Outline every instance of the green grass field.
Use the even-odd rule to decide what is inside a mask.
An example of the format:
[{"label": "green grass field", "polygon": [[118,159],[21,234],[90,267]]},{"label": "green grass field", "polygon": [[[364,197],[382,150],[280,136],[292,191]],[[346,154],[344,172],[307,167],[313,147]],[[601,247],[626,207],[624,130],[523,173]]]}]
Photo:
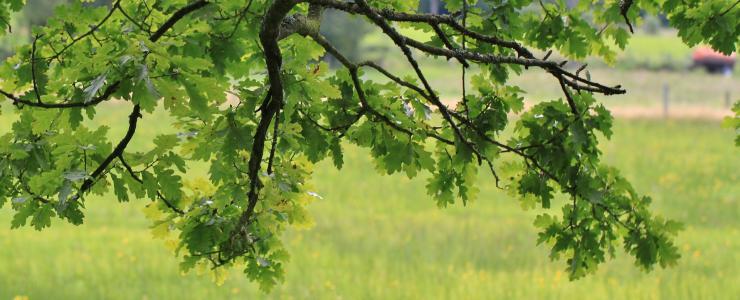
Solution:
[{"label": "green grass field", "polygon": [[687,66],[690,64],[691,48],[683,43],[674,30],[665,30],[655,34],[647,34],[643,32],[639,32],[630,39],[625,51],[619,54],[619,59],[624,63],[646,67],[660,67],[661,65],[679,67]]},{"label": "green grass field", "polygon": [[[78,228],[55,220],[51,228],[39,233],[31,229],[9,230],[11,212],[6,206],[0,212],[0,273],[0,300],[26,295],[31,299],[243,299],[251,298],[302,299],[397,299],[401,298],[496,299],[734,299],[740,292],[737,263],[740,256],[740,215],[738,175],[740,168],[739,150],[733,146],[733,132],[719,128],[717,123],[659,121],[617,121],[614,140],[605,144],[605,160],[623,170],[640,191],[655,196],[655,211],[686,223],[687,229],[677,238],[683,257],[676,268],[643,273],[624,255],[603,265],[596,274],[575,282],[568,282],[563,262],[549,262],[547,247],[535,245],[536,234],[531,224],[538,211],[522,211],[517,201],[496,190],[488,177],[482,177],[480,198],[467,206],[438,209],[432,200],[425,196],[423,179],[409,180],[399,176],[379,176],[363,150],[351,149],[345,159],[345,168],[340,173],[324,162],[317,167],[314,183],[324,199],[310,205],[316,225],[311,229],[291,230],[285,239],[292,254],[285,282],[268,295],[262,294],[235,269],[223,286],[215,286],[208,276],[179,273],[176,260],[160,240],[153,240],[141,210],[146,201],[118,204],[111,198],[88,199],[86,223]],[[146,126],[134,140],[138,147],[148,144],[157,126]],[[111,122],[117,113],[101,114],[102,122]],[[0,132],[7,130],[7,122],[0,122]]]}]

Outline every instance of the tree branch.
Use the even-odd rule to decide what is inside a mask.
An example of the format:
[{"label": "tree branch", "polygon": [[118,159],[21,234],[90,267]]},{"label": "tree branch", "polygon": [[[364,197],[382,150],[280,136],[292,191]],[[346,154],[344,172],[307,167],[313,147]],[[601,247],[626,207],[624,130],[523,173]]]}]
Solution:
[{"label": "tree branch", "polygon": [[[454,51],[458,48],[456,47],[455,47],[444,32],[440,27],[438,24],[434,23],[435,24],[430,24],[433,29],[437,35],[446,47],[450,50]],[[470,67],[469,66],[468,62],[463,58],[457,57],[455,58],[466,68]]]},{"label": "tree branch", "polygon": [[[118,80],[108,86],[101,95],[94,98],[86,102],[68,102],[72,100],[60,103],[47,103],[35,102],[22,99],[6,91],[0,90],[0,94],[11,100],[14,105],[22,104],[29,106],[50,109],[81,108],[96,105],[110,98],[116,91],[122,82],[122,80]],[[156,42],[181,19],[187,15],[209,4],[209,2],[201,0],[181,8],[172,15],[149,39],[152,42]],[[113,8],[100,23],[88,32],[82,35],[66,46],[51,59],[56,59],[67,49],[82,38],[90,35],[102,25],[112,14],[119,5],[120,0],[115,3]],[[36,90],[37,96],[40,100],[40,96]]]},{"label": "tree branch", "polygon": [[[386,116],[370,106],[366,98],[364,90],[362,88],[362,84],[357,73],[360,66],[368,66],[374,68],[400,84],[415,90],[426,98],[424,91],[410,83],[406,82],[395,76],[383,68],[376,64],[368,61],[358,65],[353,63],[336,49],[326,38],[317,33],[309,36],[320,45],[330,54],[342,63],[349,71],[357,94],[363,109],[383,122],[383,123],[396,130],[411,136],[414,132],[397,124]],[[446,144],[454,145],[454,142],[444,138],[433,132],[425,132],[425,134],[434,138]]]},{"label": "tree branch", "polygon": [[141,109],[138,104],[134,105],[133,109],[129,116],[129,125],[127,131],[124,136],[119,142],[114,149],[88,177],[84,181],[77,193],[72,199],[73,202],[78,199],[88,191],[98,179],[107,169],[114,159],[122,155],[123,152],[133,137],[137,127],[138,119],[141,118]]},{"label": "tree branch", "polygon": [[[458,22],[451,15],[411,14],[398,12],[388,9],[378,10],[362,4],[367,2],[361,1],[354,3],[341,2],[336,0],[305,0],[305,2],[322,5],[347,12],[351,14],[358,14],[366,16],[379,26],[383,28],[377,21],[391,21],[425,23],[430,25],[437,24],[445,24],[464,35],[479,41],[502,47],[513,49],[517,52],[518,57],[500,56],[460,50],[452,50],[432,46],[396,33],[405,44],[431,55],[449,58],[453,57],[459,60],[470,60],[482,63],[497,64],[515,64],[527,67],[540,67],[557,74],[561,74],[573,80],[564,80],[566,84],[574,88],[608,95],[625,93],[626,91],[620,88],[607,86],[581,78],[563,69],[556,62],[536,59],[529,50],[518,43],[511,41],[506,41],[496,37],[484,35],[470,30]],[[579,85],[578,82],[584,85]]]},{"label": "tree branch", "polygon": [[241,233],[246,234],[246,227],[251,221],[259,196],[259,191],[262,185],[259,178],[267,131],[274,116],[282,106],[284,94],[281,73],[282,58],[278,43],[281,29],[281,24],[289,12],[298,2],[290,0],[276,0],[268,9],[262,22],[259,35],[261,44],[263,48],[268,74],[268,79],[270,83],[269,96],[262,105],[261,118],[255,131],[252,148],[248,165],[248,175],[250,183],[247,208],[242,214],[239,220],[239,225],[232,236]]},{"label": "tree branch", "polygon": [[376,25],[382,29],[385,34],[391,38],[394,42],[402,51],[423,85],[429,97],[429,101],[438,108],[444,119],[451,127],[458,138],[472,151],[477,155],[479,163],[481,162],[481,155],[472,143],[467,140],[461,131],[454,122],[446,106],[440,100],[427,80],[418,63],[414,58],[409,47],[406,44],[407,38],[398,33],[395,29],[388,24],[383,17],[372,10],[365,0],[357,0],[357,3],[364,12],[367,17],[373,21]]},{"label": "tree branch", "polygon": [[[83,183],[77,193],[72,199],[72,202],[82,197],[94,184],[107,169],[114,159],[121,156],[133,137],[137,127],[138,119],[142,117],[140,105],[136,104],[129,116],[127,132],[114,149],[93,172],[89,176]],[[197,7],[203,7],[208,2],[204,1],[200,1],[195,3],[178,10],[157,32],[161,33],[158,35],[154,35],[149,39],[153,42],[156,42],[161,36],[179,20],[183,18],[188,13],[196,10],[192,6],[197,3],[202,2],[206,3]],[[107,90],[111,90],[110,94],[120,82],[120,81],[112,85]]]},{"label": "tree branch", "polygon": [[[124,158],[123,153],[117,156],[119,160],[132,178],[139,183],[142,184],[144,183],[142,179],[138,177],[132,167],[128,164]],[[165,205],[176,213],[184,216],[185,212],[174,205],[162,195],[160,191],[157,191],[157,197],[165,203]]]},{"label": "tree branch", "polygon": [[199,0],[181,8],[174,13],[158,30],[153,33],[149,40],[153,42],[158,40],[168,31],[181,19],[187,15],[204,7],[211,3],[207,2],[209,1]]},{"label": "tree branch", "polygon": [[75,38],[71,42],[67,44],[58,52],[56,52],[53,56],[46,58],[50,61],[54,60],[58,60],[63,53],[74,45],[81,40],[91,35],[105,24],[107,21],[113,14],[120,5],[121,0],[117,0],[112,7],[104,17],[96,25],[92,26],[90,30],[80,35]]}]

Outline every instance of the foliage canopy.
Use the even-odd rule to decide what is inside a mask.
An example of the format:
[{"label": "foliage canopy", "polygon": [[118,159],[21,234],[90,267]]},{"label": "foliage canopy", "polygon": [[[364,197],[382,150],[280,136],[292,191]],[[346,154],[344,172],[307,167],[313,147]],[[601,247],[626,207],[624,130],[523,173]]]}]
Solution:
[{"label": "foliage canopy", "polygon": [[[550,245],[552,259],[564,259],[572,280],[593,272],[620,244],[642,269],[675,264],[680,255],[672,240],[682,225],[649,213],[650,198],[637,193],[618,171],[601,163],[597,135],[611,137],[612,116],[593,96],[626,93],[620,86],[603,84],[591,79],[584,67],[569,72],[561,62],[536,57],[530,49],[553,50],[575,59],[593,55],[613,62],[616,50],[627,44],[632,24],[640,22],[640,10],[665,13],[687,44],[706,43],[727,54],[738,49],[739,1],[715,0],[580,1],[576,7],[568,8],[563,1],[487,0],[480,6],[458,0],[446,1],[450,15],[417,14],[418,1],[402,0],[164,0],[116,1],[109,7],[86,7],[83,0],[60,7],[45,27],[34,29],[34,40],[0,66],[0,93],[15,106],[10,113],[18,116],[10,133],[0,138],[0,206],[9,205],[15,212],[11,227],[30,225],[40,230],[50,225],[53,216],[81,225],[85,198],[112,192],[120,202],[135,198],[152,199],[146,210],[156,237],[172,240],[184,271],[196,267],[213,269],[218,277],[224,267],[239,266],[266,290],[281,280],[287,255],[279,237],[287,226],[310,222],[305,206],[318,196],[309,186],[312,164],[329,157],[338,169],[343,165],[343,147],[347,142],[369,149],[379,173],[430,174],[426,190],[440,207],[476,199],[477,175],[483,170],[493,173],[494,184],[520,199],[524,208],[550,208],[557,192],[569,197],[559,213],[538,215],[533,223],[541,229],[537,242]],[[351,61],[321,35],[322,14],[327,8],[359,16],[380,30],[401,52],[417,76],[401,78],[373,61]],[[474,75],[455,108],[443,103],[415,58],[419,54],[453,59]],[[522,90],[506,82],[511,73],[548,72],[561,87],[564,96],[524,110]],[[170,124],[182,133],[159,135],[147,151],[126,150],[137,130],[157,108],[165,110],[177,120]],[[95,119],[96,110],[130,108],[126,132],[120,139],[109,140],[106,126],[90,128],[85,120]],[[10,12],[23,8],[24,0],[0,2],[0,20],[7,25]],[[418,41],[397,31],[402,26],[433,33],[432,41]],[[189,168],[194,161],[208,164],[208,178],[191,178]],[[328,53],[343,65],[332,71],[320,58]],[[388,78],[387,83],[363,79],[363,74],[376,71]],[[514,133],[505,141],[502,132],[511,127]],[[115,106],[100,105],[110,101],[123,102]]]}]

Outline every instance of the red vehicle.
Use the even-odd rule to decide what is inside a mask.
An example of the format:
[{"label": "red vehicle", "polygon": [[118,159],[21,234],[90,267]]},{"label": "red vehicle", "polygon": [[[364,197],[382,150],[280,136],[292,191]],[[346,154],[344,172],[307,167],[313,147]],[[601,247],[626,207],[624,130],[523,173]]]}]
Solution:
[{"label": "red vehicle", "polygon": [[709,73],[723,73],[728,74],[732,72],[736,61],[736,53],[733,53],[729,56],[716,51],[706,46],[700,46],[692,53],[693,67],[704,67]]}]

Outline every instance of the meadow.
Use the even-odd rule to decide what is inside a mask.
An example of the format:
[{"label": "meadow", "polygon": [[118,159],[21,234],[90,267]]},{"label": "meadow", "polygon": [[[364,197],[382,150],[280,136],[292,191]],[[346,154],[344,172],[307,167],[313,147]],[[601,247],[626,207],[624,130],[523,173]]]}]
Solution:
[{"label": "meadow", "polygon": [[[740,293],[737,263],[740,253],[740,206],[737,201],[740,194],[738,149],[733,146],[733,131],[720,128],[716,122],[617,120],[614,140],[604,143],[605,161],[622,169],[639,191],[654,196],[654,209],[659,213],[683,222],[687,229],[677,238],[683,257],[677,267],[645,273],[639,271],[628,257],[621,253],[618,258],[603,265],[596,274],[575,282],[568,281],[562,261],[550,262],[546,246],[537,246],[533,217],[541,211],[523,211],[517,202],[495,188],[488,176],[482,176],[480,198],[464,207],[460,205],[441,210],[425,195],[423,178],[408,180],[401,176],[381,176],[376,173],[364,150],[349,148],[344,170],[336,171],[328,161],[317,165],[313,183],[324,199],[309,205],[316,222],[312,228],[291,230],[284,238],[292,254],[285,281],[267,296],[235,269],[223,286],[216,286],[207,275],[179,274],[176,260],[160,240],[153,240],[141,210],[146,200],[118,203],[110,196],[88,199],[86,224],[77,227],[55,220],[52,227],[41,232],[28,228],[9,230],[11,212],[6,206],[0,212],[0,258],[0,300],[26,295],[30,299],[233,299],[259,298],[292,299],[438,299],[731,299]],[[148,145],[158,126],[146,126],[134,140],[139,147]],[[111,123],[115,112],[101,121]],[[8,122],[0,122],[4,132]]]}]

